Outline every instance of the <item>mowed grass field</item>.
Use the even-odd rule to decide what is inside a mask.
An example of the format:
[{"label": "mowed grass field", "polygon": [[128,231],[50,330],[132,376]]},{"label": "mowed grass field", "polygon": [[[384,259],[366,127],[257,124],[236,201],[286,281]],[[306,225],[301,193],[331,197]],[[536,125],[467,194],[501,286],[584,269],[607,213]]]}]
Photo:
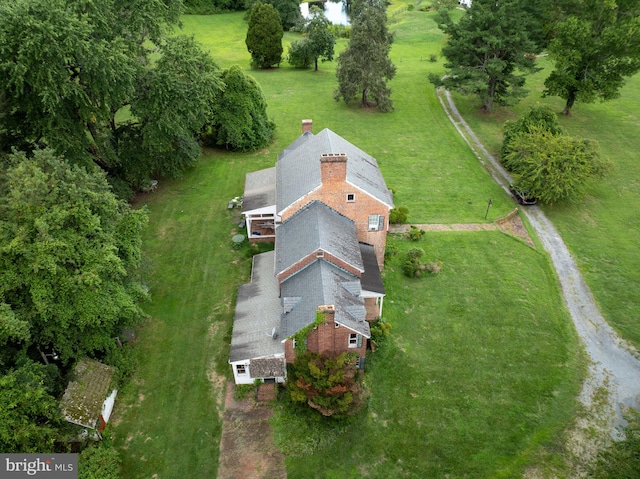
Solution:
[{"label": "mowed grass field", "polygon": [[[640,148],[640,76],[636,75],[628,80],[618,99],[590,104],[575,103],[570,117],[559,116],[560,122],[567,134],[598,141],[602,155],[613,163],[614,168],[605,179],[594,181],[586,198],[579,204],[543,206],[546,213],[556,226],[575,257],[607,321],[628,341],[640,349],[640,255],[638,251],[640,232],[640,213],[637,206],[640,202],[640,163],[638,155]],[[499,154],[503,121],[521,116],[532,106],[537,104],[549,106],[553,111],[560,112],[565,103],[557,97],[542,98],[544,83],[553,66],[548,57],[541,57],[538,64],[545,69],[527,79],[528,97],[513,109],[499,109],[494,115],[485,115],[479,112],[476,99],[458,96],[456,102],[461,112],[484,143],[495,154]]]},{"label": "mowed grass field", "polygon": [[[223,69],[237,62],[261,84],[278,129],[274,143],[260,152],[240,153],[206,150],[197,166],[178,181],[161,181],[158,191],[140,198],[138,204],[148,206],[151,223],[145,235],[146,270],[154,300],[146,307],[150,317],[137,336],[140,366],[132,382],[120,393],[113,430],[127,478],[212,478],[217,476],[225,382],[231,376],[227,361],[237,285],[250,280],[250,258],[231,244],[237,211],[228,211],[227,200],[242,194],[245,173],[274,165],[277,153],[298,137],[302,118],[313,118],[315,132],[328,127],[376,158],[398,206],[408,206],[410,223],[489,223],[512,210],[516,205],[492,180],[446,118],[426,74],[442,69],[441,62],[428,62],[429,54],[438,53],[443,39],[430,13],[403,11],[402,4],[392,6],[391,29],[397,33],[391,56],[399,71],[391,84],[396,111],[386,115],[334,102],[335,62],[321,63],[319,72],[293,70],[287,64],[269,71],[249,71],[249,56],[244,45],[246,26],[242,14],[183,17],[184,32],[195,35]],[[387,290],[383,316],[392,324],[391,337],[369,360],[366,383],[371,393],[366,410],[346,424],[336,424],[300,414],[285,405],[276,408],[274,427],[280,447],[286,452],[289,478],[406,477],[516,477],[533,464],[544,471],[559,466],[563,431],[577,412],[576,393],[585,367],[578,340],[560,298],[556,278],[539,243],[533,249],[517,239],[495,232],[429,233],[417,244],[392,235],[388,240],[402,251],[417,245],[425,250],[427,259],[443,261],[440,275],[412,280],[401,275],[401,254],[391,258],[384,273]],[[494,202],[485,220],[488,199]],[[286,33],[285,43],[296,37]]]}]

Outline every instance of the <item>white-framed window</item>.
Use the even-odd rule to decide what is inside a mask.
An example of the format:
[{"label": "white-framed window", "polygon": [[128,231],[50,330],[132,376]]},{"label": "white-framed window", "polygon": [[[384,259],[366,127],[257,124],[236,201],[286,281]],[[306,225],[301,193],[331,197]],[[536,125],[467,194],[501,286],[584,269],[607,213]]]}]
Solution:
[{"label": "white-framed window", "polygon": [[346,196],[346,201],[349,202],[355,202],[355,193],[347,193]]},{"label": "white-framed window", "polygon": [[384,228],[384,216],[380,215],[369,215],[368,226],[368,230],[371,231],[382,231]]},{"label": "white-framed window", "polygon": [[349,342],[348,347],[350,348],[354,348],[358,347],[358,336],[360,336],[356,333],[351,333],[349,336]]},{"label": "white-framed window", "polygon": [[323,258],[324,256],[324,251],[320,250],[316,251],[316,257],[319,258]]},{"label": "white-framed window", "polygon": [[246,365],[242,364],[238,364],[237,366],[236,364],[236,374],[239,375],[244,375],[247,373],[246,369]]}]

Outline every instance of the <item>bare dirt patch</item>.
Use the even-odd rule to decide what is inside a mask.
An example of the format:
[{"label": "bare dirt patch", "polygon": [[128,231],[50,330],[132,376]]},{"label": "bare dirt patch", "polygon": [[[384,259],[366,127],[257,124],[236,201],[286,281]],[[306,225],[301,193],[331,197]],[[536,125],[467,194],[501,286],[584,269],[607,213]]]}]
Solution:
[{"label": "bare dirt patch", "polygon": [[286,479],[287,475],[284,460],[284,455],[274,446],[273,431],[269,421],[273,412],[268,406],[257,404],[253,398],[237,401],[233,399],[233,383],[227,383],[226,408],[224,413],[223,428],[220,449],[220,465],[218,473],[218,479]]},{"label": "bare dirt patch", "polygon": [[500,222],[496,222],[499,229],[505,233],[513,236],[518,238],[523,241],[532,248],[536,248],[521,218],[517,215],[514,215],[509,218],[505,220]]}]

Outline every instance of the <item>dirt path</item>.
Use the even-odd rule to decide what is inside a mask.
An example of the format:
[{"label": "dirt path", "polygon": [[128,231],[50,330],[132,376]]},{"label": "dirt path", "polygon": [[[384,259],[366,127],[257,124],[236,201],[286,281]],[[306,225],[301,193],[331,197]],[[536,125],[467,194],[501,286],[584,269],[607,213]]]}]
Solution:
[{"label": "dirt path", "polygon": [[[557,231],[540,208],[532,206],[521,210],[530,222],[549,254],[560,281],[563,297],[576,328],[592,361],[589,376],[583,385],[580,399],[587,408],[595,414],[606,415],[608,411],[596,411],[591,402],[596,397],[599,390],[606,389],[609,394],[608,406],[611,411],[609,425],[612,436],[618,437],[616,426],[623,424],[622,412],[627,407],[640,408],[640,355],[628,344],[623,341],[607,323],[601,313],[574,259]],[[448,91],[438,89],[439,98],[450,119],[479,159],[499,185],[508,192],[508,185],[512,180],[510,176],[485,148],[458,112]],[[602,417],[594,418],[594,422],[602,422]]]},{"label": "dirt path", "polygon": [[237,401],[233,399],[234,383],[228,383],[227,388],[223,426],[220,448],[220,464],[217,479],[286,479],[287,475],[284,460],[284,455],[278,451],[274,444],[272,428],[269,421],[273,412],[268,404],[257,403],[253,397]]}]

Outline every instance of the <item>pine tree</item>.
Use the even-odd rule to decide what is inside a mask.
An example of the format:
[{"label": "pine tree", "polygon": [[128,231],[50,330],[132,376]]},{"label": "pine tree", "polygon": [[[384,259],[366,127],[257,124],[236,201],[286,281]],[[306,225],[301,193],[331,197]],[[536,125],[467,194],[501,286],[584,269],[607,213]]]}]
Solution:
[{"label": "pine tree", "polygon": [[482,106],[485,111],[491,112],[495,104],[504,105],[512,103],[527,93],[523,88],[525,81],[524,73],[535,71],[533,54],[537,51],[537,45],[530,38],[528,32],[536,23],[524,9],[519,0],[474,0],[472,5],[458,23],[453,23],[445,11],[440,16],[440,27],[448,36],[448,41],[442,51],[447,60],[445,67],[449,70],[443,79],[433,74],[428,77],[432,83],[450,88],[454,88],[463,93],[478,95],[482,100]]},{"label": "pine tree", "polygon": [[396,68],[388,57],[393,39],[393,35],[388,32],[385,5],[382,0],[355,0],[352,5],[352,25],[351,36],[348,46],[338,57],[337,76],[339,84],[333,95],[336,101],[344,100],[348,104],[359,96],[362,107],[375,106],[381,111],[392,111],[391,89],[386,84],[395,76]]}]

